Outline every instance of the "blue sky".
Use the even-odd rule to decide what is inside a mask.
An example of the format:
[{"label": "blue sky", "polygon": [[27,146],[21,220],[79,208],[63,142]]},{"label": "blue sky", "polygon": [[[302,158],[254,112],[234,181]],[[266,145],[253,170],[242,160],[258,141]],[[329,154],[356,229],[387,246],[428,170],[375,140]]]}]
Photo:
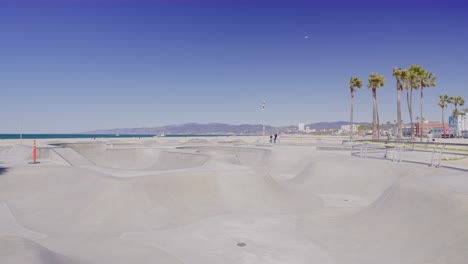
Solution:
[{"label": "blue sky", "polygon": [[[288,125],[306,122],[349,120],[349,91],[347,84],[351,76],[358,76],[366,84],[370,72],[384,74],[387,84],[377,92],[381,121],[396,120],[396,89],[391,69],[396,66],[404,68],[417,63],[432,72],[439,78],[437,87],[425,90],[425,116],[432,121],[439,121],[441,114],[437,103],[439,94],[468,96],[468,3],[463,1],[203,1],[176,0],[172,1],[78,0],[61,1],[53,0],[0,0],[0,89],[1,93],[0,116],[0,133],[17,133],[21,127],[24,133],[68,133],[99,129],[125,127],[147,127],[190,122],[208,123],[213,122]],[[364,88],[356,94],[355,120],[368,122],[372,120],[371,92]],[[419,96],[414,96],[415,115],[419,115]],[[264,97],[267,102],[266,111],[261,113],[261,102]],[[403,107],[403,121],[410,121],[407,112]]]}]

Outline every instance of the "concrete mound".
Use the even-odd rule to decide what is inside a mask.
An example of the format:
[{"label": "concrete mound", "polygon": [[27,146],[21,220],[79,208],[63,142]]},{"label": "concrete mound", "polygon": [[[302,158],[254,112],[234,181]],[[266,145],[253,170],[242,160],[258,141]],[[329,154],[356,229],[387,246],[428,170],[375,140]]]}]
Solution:
[{"label": "concrete mound", "polygon": [[370,263],[401,263],[405,264],[416,263],[464,263],[468,258],[468,233],[467,210],[468,194],[454,194],[450,189],[441,187],[428,182],[421,177],[402,179],[389,186],[381,196],[369,206],[358,213],[350,217],[333,227],[329,227],[326,236],[322,233],[311,231],[310,226],[304,225],[305,233],[312,232],[311,236],[323,243],[337,259],[337,263]]},{"label": "concrete mound", "polygon": [[208,155],[212,157],[217,157],[219,161],[220,159],[227,163],[249,166],[266,166],[268,163],[270,152],[271,151],[259,148],[236,147],[222,146],[192,146],[188,147],[179,147],[179,149],[189,149],[197,151],[199,153]]},{"label": "concrete mound", "polygon": [[220,144],[227,145],[235,145],[246,144],[246,141],[241,139],[234,139],[236,138],[230,139],[221,139],[215,138],[211,140],[210,139],[210,143]]},{"label": "concrete mound", "polygon": [[0,161],[20,161],[31,159],[32,155],[32,146],[20,145],[16,145],[12,146],[0,147]]},{"label": "concrete mound", "polygon": [[[63,149],[69,149],[68,153],[60,153],[65,160],[77,160],[76,155],[70,152],[76,152],[90,162],[98,166],[107,168],[133,170],[159,170],[182,169],[191,168],[202,165],[208,160],[208,156],[194,153],[179,152],[168,150],[139,147],[131,147],[119,148],[117,146],[102,144],[87,144],[78,143],[74,144],[62,144]],[[79,164],[90,165],[80,160]],[[61,151],[59,148],[55,151]]]},{"label": "concrete mound", "polygon": [[0,236],[0,259],[2,264],[78,264],[79,262],[70,258],[63,256],[52,251],[44,247],[37,243],[30,240],[15,236]]},{"label": "concrete mound", "polygon": [[162,138],[157,140],[161,143],[159,144],[162,146],[176,146],[181,144],[181,141],[179,140],[174,139],[170,138]]},{"label": "concrete mound", "polygon": [[147,146],[156,146],[160,145],[160,142],[159,142],[155,140],[146,140],[142,142],[142,145]]},{"label": "concrete mound", "polygon": [[[377,263],[390,264],[465,264],[468,256],[468,179],[465,172],[412,164],[393,163],[385,160],[361,159],[344,152],[328,151],[317,151],[314,146],[298,146],[240,147],[221,145],[181,145],[177,148],[126,147],[121,148],[103,143],[62,144],[50,150],[48,159],[62,157],[73,166],[45,162],[37,165],[9,166],[0,176],[0,229],[0,263],[72,263],[77,259],[86,263],[286,263],[365,264]],[[121,178],[112,177],[101,167],[141,172],[141,176]],[[12,151],[22,157],[21,149]]]},{"label": "concrete mound", "polygon": [[[279,185],[266,175],[239,170],[228,173],[199,171],[191,171],[176,173],[160,174],[152,176],[129,178],[124,180],[93,173],[89,170],[70,167],[47,168],[30,168],[21,172],[16,172],[16,176],[3,177],[0,182],[6,188],[0,188],[0,200],[7,201],[12,212],[20,222],[34,230],[49,235],[73,235],[95,233],[102,235],[116,235],[128,231],[142,231],[182,224],[221,214],[290,213],[300,208],[312,211],[322,208],[320,197],[310,196],[306,205],[301,204],[296,194],[282,190]],[[28,196],[19,196],[18,193],[30,193]]]},{"label": "concrete mound", "polygon": [[205,139],[193,138],[195,139],[190,139],[185,142],[184,144],[188,145],[189,144],[207,144],[211,142]]}]

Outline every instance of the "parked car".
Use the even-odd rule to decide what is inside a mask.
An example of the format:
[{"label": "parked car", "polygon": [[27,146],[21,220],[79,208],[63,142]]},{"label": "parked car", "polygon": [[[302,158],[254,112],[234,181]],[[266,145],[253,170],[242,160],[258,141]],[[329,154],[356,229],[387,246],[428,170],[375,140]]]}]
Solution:
[{"label": "parked car", "polygon": [[452,134],[443,134],[442,133],[441,138],[454,138],[454,135]]}]

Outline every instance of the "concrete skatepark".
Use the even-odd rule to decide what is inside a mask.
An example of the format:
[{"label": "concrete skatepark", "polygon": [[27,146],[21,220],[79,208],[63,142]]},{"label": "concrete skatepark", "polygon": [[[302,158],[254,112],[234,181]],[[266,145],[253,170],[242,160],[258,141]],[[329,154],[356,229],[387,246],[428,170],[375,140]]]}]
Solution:
[{"label": "concrete skatepark", "polygon": [[[366,159],[351,155],[349,151],[322,148],[318,145],[284,141],[277,145],[263,144],[253,138],[240,139],[211,139],[118,141],[40,142],[38,152],[40,164],[30,164],[31,148],[22,144],[0,147],[0,263],[267,263],[390,263],[411,264],[468,263],[468,177],[466,160],[457,162],[452,166],[433,168],[419,162],[393,162],[388,159]],[[431,153],[407,153],[407,159],[427,161]]]}]

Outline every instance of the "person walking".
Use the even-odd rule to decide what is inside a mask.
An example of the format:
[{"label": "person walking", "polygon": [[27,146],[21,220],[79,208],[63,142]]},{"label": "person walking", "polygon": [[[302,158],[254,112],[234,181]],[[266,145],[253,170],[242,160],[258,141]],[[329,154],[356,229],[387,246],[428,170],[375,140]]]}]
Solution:
[{"label": "person walking", "polygon": [[434,139],[433,136],[429,130],[428,137],[428,142],[432,142],[436,140]]},{"label": "person walking", "polygon": [[276,134],[278,133],[275,133],[274,138],[274,142],[276,145],[278,135]]},{"label": "person walking", "polygon": [[270,135],[269,143],[272,143],[273,139],[273,137],[274,136]]}]

